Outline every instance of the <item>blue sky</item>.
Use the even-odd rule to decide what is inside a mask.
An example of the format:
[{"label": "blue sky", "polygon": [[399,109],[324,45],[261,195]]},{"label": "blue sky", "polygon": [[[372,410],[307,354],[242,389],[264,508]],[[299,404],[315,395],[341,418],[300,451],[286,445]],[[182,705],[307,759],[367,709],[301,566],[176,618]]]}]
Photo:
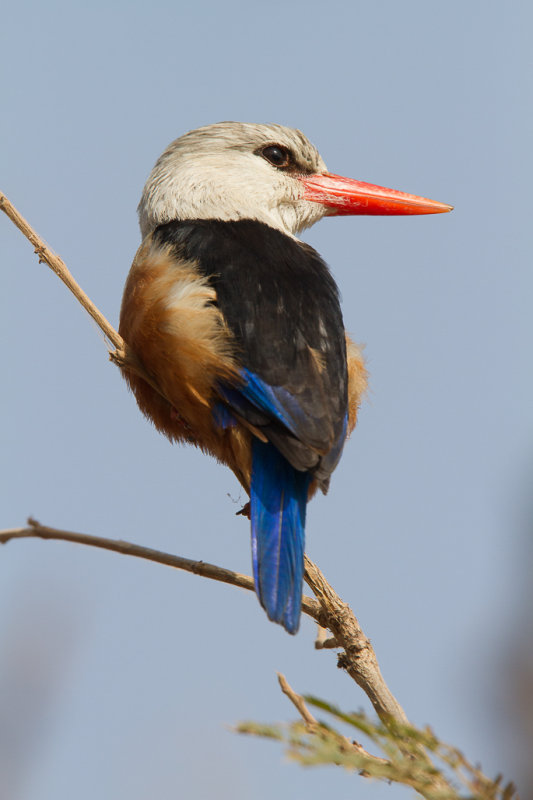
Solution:
[{"label": "blue sky", "polygon": [[[317,146],[331,171],[452,203],[451,215],[402,219],[344,218],[325,220],[304,236],[328,261],[342,292],[346,328],[365,348],[372,386],[327,497],[314,500],[308,511],[308,553],[355,612],[375,646],[385,678],[415,724],[428,724],[492,773],[518,771],[520,727],[513,713],[512,689],[530,644],[532,420],[530,219],[531,63],[529,36],[533,15],[527,3],[331,2],[333,3],[155,2],[21,2],[3,11],[1,46],[1,188],[58,253],[110,321],[117,323],[123,284],[139,241],[135,205],[156,157],[173,138],[196,126],[229,119],[299,126]],[[282,670],[297,690],[322,696],[347,708],[369,707],[363,693],[336,668],[332,653],[315,653],[309,620],[295,639],[267,621],[254,597],[235,589],[131,559],[68,544],[25,541],[0,550],[0,728],[10,800],[138,798],[291,798],[408,796],[403,790],[371,784],[333,769],[306,771],[286,761],[277,745],[237,737],[229,728],[240,719],[288,720],[295,714],[278,690],[275,673]],[[244,499],[231,472],[192,449],[172,447],[140,416],[94,325],[6,218],[0,222],[0,295],[4,385],[0,434],[3,467],[1,527],[21,526],[29,513],[48,525],[130,540],[250,573],[247,522],[233,515]]]}]

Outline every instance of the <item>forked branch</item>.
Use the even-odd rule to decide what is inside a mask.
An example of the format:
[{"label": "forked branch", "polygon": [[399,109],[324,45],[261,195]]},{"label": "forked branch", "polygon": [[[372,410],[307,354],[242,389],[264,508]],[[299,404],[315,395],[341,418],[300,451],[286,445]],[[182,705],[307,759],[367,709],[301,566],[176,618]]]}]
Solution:
[{"label": "forked branch", "polygon": [[[381,720],[386,723],[391,719],[399,723],[406,723],[405,713],[393,696],[382,678],[376,656],[371,644],[364,634],[351,609],[339,598],[316,565],[306,555],[305,564],[305,579],[316,595],[317,600],[304,596],[302,602],[302,611],[321,625],[330,629],[336,637],[338,647],[344,650],[339,656],[339,663],[367,694]],[[170,554],[128,542],[45,526],[30,518],[26,527],[0,531],[0,545],[14,539],[35,538],[66,541],[90,546],[144,559],[193,573],[208,578],[252,591],[255,583],[251,577],[215,565]]]}]

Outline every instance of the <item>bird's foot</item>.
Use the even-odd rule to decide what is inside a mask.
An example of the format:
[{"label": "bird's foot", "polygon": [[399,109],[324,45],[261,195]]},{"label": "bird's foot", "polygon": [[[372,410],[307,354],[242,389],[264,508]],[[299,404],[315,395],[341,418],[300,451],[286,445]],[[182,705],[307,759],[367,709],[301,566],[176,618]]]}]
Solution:
[{"label": "bird's foot", "polygon": [[251,517],[251,513],[250,502],[248,501],[237,513],[236,511],[236,515],[241,515],[247,517],[250,521]]}]

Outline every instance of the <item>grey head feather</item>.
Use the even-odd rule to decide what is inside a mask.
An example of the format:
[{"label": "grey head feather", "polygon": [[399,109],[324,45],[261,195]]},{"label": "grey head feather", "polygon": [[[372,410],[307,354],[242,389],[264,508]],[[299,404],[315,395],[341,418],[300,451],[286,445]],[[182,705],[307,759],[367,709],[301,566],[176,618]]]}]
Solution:
[{"label": "grey head feather", "polygon": [[138,209],[141,231],[143,239],[159,225],[177,219],[220,219],[225,220],[256,219],[292,235],[313,224],[324,215],[325,211],[321,205],[303,199],[303,186],[294,173],[277,169],[260,155],[260,150],[268,145],[277,144],[290,150],[301,172],[310,173],[326,172],[326,167],[318,152],[301,131],[276,124],[262,124],[235,122],[220,122],[191,131],[172,142],[158,159],[145,185]]}]

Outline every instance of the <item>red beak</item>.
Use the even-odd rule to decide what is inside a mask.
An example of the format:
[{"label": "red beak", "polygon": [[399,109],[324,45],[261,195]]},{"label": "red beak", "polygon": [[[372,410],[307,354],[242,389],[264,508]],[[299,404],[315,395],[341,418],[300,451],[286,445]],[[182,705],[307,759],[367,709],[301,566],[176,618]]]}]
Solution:
[{"label": "red beak", "polygon": [[441,213],[451,211],[453,207],[439,202],[379,186],[327,173],[322,173],[299,178],[305,187],[304,199],[320,203],[328,208],[333,215],[400,215]]}]

